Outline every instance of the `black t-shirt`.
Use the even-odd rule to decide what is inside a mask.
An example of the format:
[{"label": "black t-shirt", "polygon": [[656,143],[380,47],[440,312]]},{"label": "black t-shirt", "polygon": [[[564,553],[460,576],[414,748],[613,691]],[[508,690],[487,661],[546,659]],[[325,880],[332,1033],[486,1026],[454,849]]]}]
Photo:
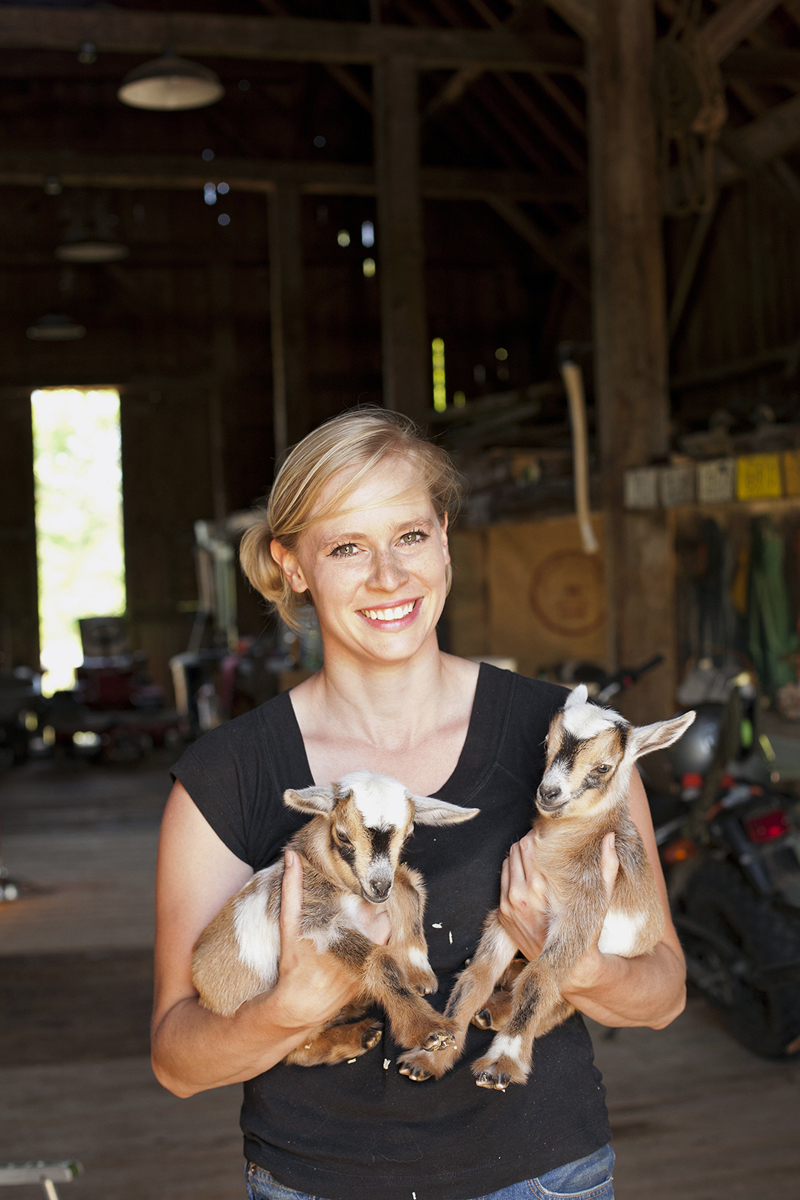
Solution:
[{"label": "black t-shirt", "polygon": [[[603,1088],[583,1021],[577,1014],[535,1043],[532,1073],[526,1086],[512,1085],[505,1094],[477,1087],[468,1065],[486,1049],[493,1034],[470,1027],[463,1059],[441,1080],[415,1083],[397,1072],[399,1050],[388,1031],[379,1047],[346,1065],[309,1067],[279,1065],[245,1083],[241,1122],[246,1156],[290,1188],[333,1200],[468,1200],[544,1173],[596,1150],[610,1139]],[[475,950],[485,915],[498,904],[500,868],[510,846],[530,829],[534,794],[543,770],[543,743],[552,714],[563,704],[563,689],[482,664],[466,740],[455,771],[436,796],[482,812],[471,822],[450,827],[417,826],[403,857],[424,874],[428,895],[425,924],[430,960],[440,982],[431,1002],[442,1010],[456,974]],[[172,770],[227,848],[257,871],[274,861],[285,841],[306,819],[281,803],[284,789],[311,786],[313,781],[289,693],[285,693],[206,735],[188,749]]]}]

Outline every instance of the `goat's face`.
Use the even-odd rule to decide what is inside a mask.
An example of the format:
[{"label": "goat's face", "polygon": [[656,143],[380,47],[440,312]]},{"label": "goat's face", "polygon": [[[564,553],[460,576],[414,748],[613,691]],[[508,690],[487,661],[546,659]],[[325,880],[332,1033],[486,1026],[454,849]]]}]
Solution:
[{"label": "goat's face", "polygon": [[330,787],[314,788],[284,792],[284,801],[289,807],[316,814],[320,819],[317,845],[344,887],[375,905],[388,900],[404,845],[416,822],[441,825],[465,821],[478,814],[479,809],[467,809],[428,797],[413,796],[399,781],[367,771],[358,771],[347,775]]},{"label": "goat's face", "polygon": [[626,797],[630,772],[636,759],[656,749],[666,747],[678,739],[695,718],[694,711],[646,727],[633,727],[614,711],[588,703],[587,689],[582,684],[570,694],[563,709],[553,717],[547,738],[545,771],[535,799],[543,817],[580,816],[601,812],[618,801],[622,787],[622,799]]}]

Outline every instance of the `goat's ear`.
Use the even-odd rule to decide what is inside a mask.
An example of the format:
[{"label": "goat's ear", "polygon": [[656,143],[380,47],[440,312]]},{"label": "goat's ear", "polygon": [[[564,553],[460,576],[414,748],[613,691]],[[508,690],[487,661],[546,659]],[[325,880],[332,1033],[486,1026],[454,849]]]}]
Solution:
[{"label": "goat's ear", "polygon": [[585,684],[580,684],[571,691],[566,700],[564,707],[566,709],[572,707],[586,704],[588,700],[588,689]]},{"label": "goat's ear", "polygon": [[299,790],[289,789],[284,792],[283,797],[284,802],[289,808],[312,815],[329,815],[333,810],[335,799],[335,792],[332,786],[321,787],[314,786]]},{"label": "goat's ear", "polygon": [[674,718],[646,726],[634,728],[630,733],[628,745],[635,759],[653,751],[666,748],[678,740],[694,721],[696,714],[693,710]]},{"label": "goat's ear", "polygon": [[421,824],[432,825],[444,825],[464,822],[473,818],[481,811],[477,808],[469,809],[430,797],[411,795],[411,799],[415,809],[415,821]]}]

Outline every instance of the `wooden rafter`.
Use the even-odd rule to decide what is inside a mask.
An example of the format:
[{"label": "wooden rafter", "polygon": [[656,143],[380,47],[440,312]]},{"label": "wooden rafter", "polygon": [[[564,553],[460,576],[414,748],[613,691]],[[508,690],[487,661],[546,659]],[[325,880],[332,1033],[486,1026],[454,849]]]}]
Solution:
[{"label": "wooden rafter", "polygon": [[597,35],[597,15],[594,0],[546,0],[547,5],[555,12],[586,41],[592,41]]},{"label": "wooden rafter", "polygon": [[[375,195],[375,170],[370,166],[330,163],[275,162],[219,157],[209,164],[198,162],[197,156],[159,155],[98,155],[74,154],[64,158],[56,152],[36,151],[0,151],[0,186],[42,187],[48,176],[56,176],[64,187],[85,187],[188,190],[201,189],[205,182],[227,182],[234,191],[271,194],[280,183],[296,185],[304,195]],[[485,200],[489,195],[543,203],[580,203],[585,192],[585,180],[579,176],[541,176],[521,171],[426,167],[421,170],[422,195],[435,199]]]},{"label": "wooden rafter", "polygon": [[84,41],[92,41],[102,53],[161,53],[168,40],[176,45],[180,53],[191,56],[336,64],[375,63],[393,55],[414,60],[422,69],[457,69],[464,65],[480,63],[489,70],[572,70],[581,68],[584,54],[577,40],[544,31],[526,35],[524,41],[505,28],[491,30],[415,28],[346,21],[174,12],[170,15],[137,10],[69,9],[1,6],[0,11],[0,48],[61,50],[71,52]]},{"label": "wooden rafter", "polygon": [[536,224],[518,204],[505,198],[494,197],[487,202],[536,252],[550,266],[569,283],[583,298],[589,300],[590,290],[588,278],[570,258],[560,250],[557,240],[543,233]]},{"label": "wooden rafter", "polygon": [[702,27],[701,34],[713,61],[719,63],[745,38],[779,6],[781,0],[728,0],[725,4],[717,10]]},{"label": "wooden rafter", "polygon": [[[325,68],[330,77],[358,103],[369,112],[373,111],[372,97],[363,87],[358,78],[347,68],[338,64],[327,64]],[[273,17],[283,17],[292,15],[289,8],[282,0],[258,0],[259,4]]]}]

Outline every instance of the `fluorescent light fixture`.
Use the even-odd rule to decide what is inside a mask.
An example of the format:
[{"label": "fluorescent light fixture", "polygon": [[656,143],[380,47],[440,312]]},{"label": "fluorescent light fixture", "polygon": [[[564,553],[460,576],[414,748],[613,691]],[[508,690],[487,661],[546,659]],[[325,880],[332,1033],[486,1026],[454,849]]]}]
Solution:
[{"label": "fluorescent light fixture", "polygon": [[121,243],[90,237],[85,237],[75,241],[68,241],[56,248],[55,255],[61,261],[72,263],[106,263],[118,261],[128,257],[130,252],[128,247]]},{"label": "fluorescent light fixture", "polygon": [[55,314],[51,313],[43,316],[33,325],[27,329],[26,334],[29,339],[40,341],[61,341],[76,340],[84,337],[87,329],[63,314]]},{"label": "fluorescent light fixture", "polygon": [[163,56],[145,63],[129,72],[125,77],[117,93],[118,99],[127,105],[145,110],[164,111],[190,110],[213,104],[224,96],[224,88],[215,72],[204,66],[177,56],[171,47],[167,47]]}]

